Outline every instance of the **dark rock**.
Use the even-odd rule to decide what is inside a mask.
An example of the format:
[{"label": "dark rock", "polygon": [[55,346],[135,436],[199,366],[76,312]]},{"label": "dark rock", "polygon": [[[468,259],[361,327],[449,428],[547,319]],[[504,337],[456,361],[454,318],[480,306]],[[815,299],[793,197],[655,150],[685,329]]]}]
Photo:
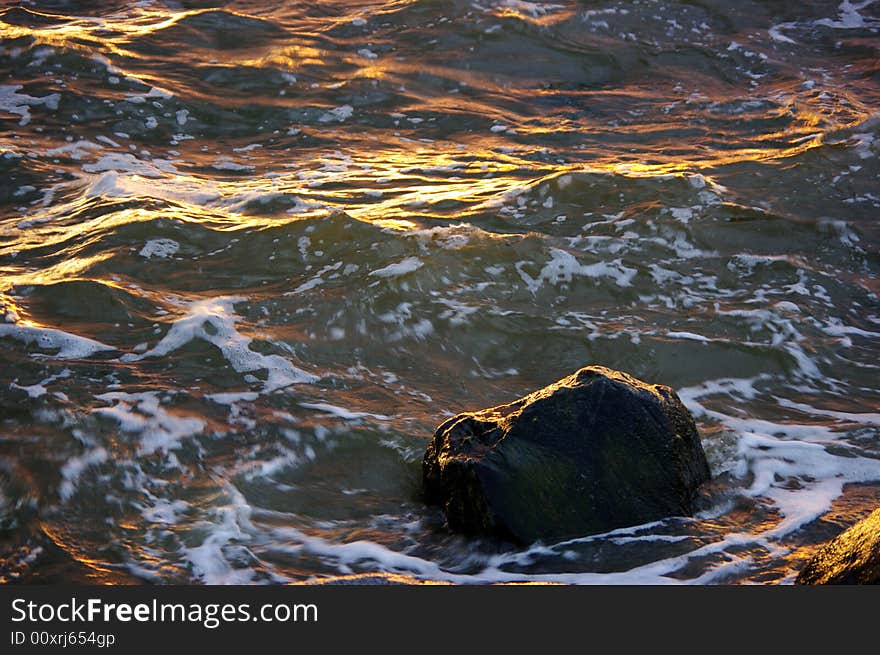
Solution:
[{"label": "dark rock", "polygon": [[880,509],[877,509],[865,519],[854,525],[827,544],[809,561],[796,578],[796,584],[813,585],[844,584],[880,584]]},{"label": "dark rock", "polygon": [[578,537],[692,512],[696,488],[711,476],[693,418],[674,392],[667,386],[647,384],[626,374],[601,367],[587,367],[562,380],[511,403],[476,412],[457,415],[439,426],[423,458],[423,481],[425,502],[442,506],[451,530],[474,534],[494,534],[522,543]]}]

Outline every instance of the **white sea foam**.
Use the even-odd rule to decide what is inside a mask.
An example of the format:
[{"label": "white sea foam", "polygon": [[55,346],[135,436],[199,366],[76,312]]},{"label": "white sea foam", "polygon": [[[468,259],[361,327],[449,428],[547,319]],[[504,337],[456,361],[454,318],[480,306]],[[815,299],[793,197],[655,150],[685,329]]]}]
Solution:
[{"label": "white sea foam", "polygon": [[218,170],[242,172],[250,172],[254,171],[254,166],[245,164],[240,164],[235,162],[229,157],[224,156],[219,158],[212,164],[212,168]]},{"label": "white sea foam", "polygon": [[0,323],[0,338],[7,337],[29,344],[34,344],[44,350],[58,350],[51,357],[61,359],[77,359],[86,358],[103,351],[113,351],[115,348],[92,339],[71,334],[57,329],[22,325],[18,323],[12,324]]},{"label": "white sea foam", "polygon": [[21,126],[25,126],[30,122],[31,118],[29,107],[42,105],[51,110],[57,110],[61,94],[55,93],[42,97],[35,97],[17,92],[23,87],[20,85],[0,85],[0,111],[4,111],[11,114],[15,114],[21,117],[18,123]]},{"label": "white sea foam", "polygon": [[602,261],[591,264],[581,264],[573,253],[555,248],[551,248],[551,259],[544,265],[536,278],[532,278],[524,268],[530,263],[524,261],[516,263],[516,269],[528,288],[535,294],[546,282],[554,285],[571,282],[575,276],[579,276],[595,278],[604,277],[610,278],[620,287],[630,287],[638,270],[624,266],[619,258],[608,262]]},{"label": "white sea foam", "polygon": [[439,298],[434,302],[446,306],[447,310],[442,312],[438,317],[446,320],[453,326],[460,326],[466,324],[470,321],[469,317],[478,312],[480,308],[477,306],[444,298]]},{"label": "white sea foam", "polygon": [[233,405],[239,402],[252,402],[258,399],[259,394],[255,392],[223,392],[219,393],[204,394],[206,395],[204,397],[218,404]]},{"label": "white sea foam", "polygon": [[807,404],[793,401],[783,398],[776,398],[776,401],[780,406],[798,410],[807,414],[818,416],[825,416],[834,418],[843,423],[852,423],[880,427],[880,413],[864,412],[843,412],[834,410],[820,409]]},{"label": "white sea foam", "polygon": [[561,9],[565,9],[564,5],[554,3],[538,2],[533,2],[525,0],[497,0],[493,4],[498,7],[503,7],[509,10],[513,10],[523,16],[527,15],[533,18],[537,18]]},{"label": "white sea foam", "polygon": [[768,35],[775,41],[782,43],[796,44],[796,41],[795,41],[782,33],[782,29],[790,29],[796,26],[796,23],[788,22],[774,25],[768,29]]},{"label": "white sea foam", "polygon": [[389,420],[393,417],[373,413],[363,412],[355,412],[327,403],[299,402],[300,406],[321,411],[333,416],[349,420],[353,420],[365,418],[374,418],[380,420]]},{"label": "white sea foam", "polygon": [[215,522],[202,522],[199,526],[206,535],[200,545],[186,548],[185,555],[192,565],[192,575],[204,584],[213,585],[248,584],[254,581],[255,572],[250,568],[232,567],[223,550],[230,544],[249,540],[248,535],[241,528],[237,511],[235,507],[222,507],[214,509]]},{"label": "white sea foam", "polygon": [[[767,538],[779,538],[789,534],[817,518],[830,509],[835,498],[841,495],[845,484],[880,481],[880,460],[862,457],[853,452],[837,453],[846,445],[840,441],[844,435],[821,422],[813,424],[773,421],[752,416],[746,417],[729,415],[706,407],[699,399],[720,394],[737,394],[740,398],[749,399],[757,396],[756,383],[768,376],[750,379],[728,379],[706,382],[699,386],[679,390],[678,395],[695,416],[708,418],[717,421],[734,432],[737,438],[737,455],[735,461],[729,463],[730,470],[739,477],[754,476],[745,494],[770,500],[782,517],[782,522],[761,535]],[[823,416],[872,425],[876,424],[878,417],[873,414],[854,414],[817,410],[805,404],[781,400],[780,405]],[[789,483],[792,478],[799,482],[794,489]],[[838,449],[832,452],[826,448],[832,444]]]},{"label": "white sea foam", "polygon": [[[120,172],[119,170],[105,171],[97,177],[91,179],[85,193],[87,197],[157,197],[169,200],[181,201],[199,205],[204,205],[221,197],[220,192],[212,189],[210,185],[200,181],[176,178],[172,181],[165,180],[161,186],[150,180],[145,180],[131,171]],[[163,175],[163,171],[155,169],[150,177],[154,178]],[[148,163],[141,162],[137,165],[149,166]]]},{"label": "white sea foam", "polygon": [[425,251],[431,246],[451,250],[457,250],[479,240],[492,238],[499,239],[504,238],[500,235],[492,235],[469,223],[459,223],[447,226],[440,226],[407,232],[406,236],[416,238]]},{"label": "white sea foam", "polygon": [[[576,584],[704,584],[722,581],[754,565],[748,549],[758,548],[776,558],[789,550],[780,540],[825,513],[847,484],[880,480],[880,461],[841,451],[831,452],[825,447],[833,442],[840,449],[842,435],[823,425],[780,423],[752,417],[730,416],[703,405],[703,397],[725,394],[741,402],[759,396],[758,384],[769,379],[768,374],[748,379],[719,379],[679,391],[679,395],[698,418],[720,421],[737,435],[737,448],[727,469],[739,477],[753,476],[742,492],[771,504],[781,514],[779,523],[759,534],[732,533],[683,553],[617,573],[566,573],[537,574],[510,570],[516,566],[528,566],[541,557],[577,559],[574,547],[602,539],[619,545],[655,541],[684,542],[689,537],[655,531],[665,522],[656,522],[548,545],[537,543],[525,549],[492,555],[470,554],[478,571],[468,575],[448,570],[435,561],[369,541],[339,542],[291,527],[278,527],[276,519],[267,526],[252,522],[250,506],[235,490],[236,502],[217,511],[219,520],[201,546],[186,551],[200,580],[224,581],[247,574],[234,571],[223,551],[226,545],[257,541],[262,552],[288,556],[317,556],[344,574],[365,569],[407,574],[426,579],[463,583],[540,581]],[[802,403],[779,402],[781,406],[849,422],[874,426],[880,417],[870,414],[817,410]],[[301,461],[296,453],[288,452],[251,467],[254,473],[269,476]],[[689,564],[709,556],[719,560],[694,579],[682,580],[673,574]],[[361,413],[323,403],[299,403],[305,407],[348,418],[360,418]],[[787,482],[792,479],[799,481],[795,487]]]},{"label": "white sea foam", "polygon": [[164,100],[172,98],[174,94],[167,90],[157,87],[151,87],[147,93],[127,93],[126,96],[127,101],[136,104],[143,104],[147,102],[147,100]]},{"label": "white sea foam", "polygon": [[[45,396],[48,392],[47,385],[57,380],[68,378],[72,375],[70,369],[65,368],[59,373],[50,376],[37,383],[30,385],[20,385],[14,382],[10,386],[17,389],[25,391],[30,398],[39,398]],[[55,396],[66,397],[62,392],[56,392]]]},{"label": "white sea foam", "polygon": [[174,525],[179,521],[180,515],[189,509],[190,505],[181,499],[172,500],[161,498],[155,498],[152,505],[142,508],[141,513],[146,520],[151,523],[157,523],[165,525]]},{"label": "white sea foam", "polygon": [[147,259],[155,258],[164,259],[171,257],[179,250],[180,244],[172,239],[164,238],[148,240],[138,254]]},{"label": "white sea foam", "polygon": [[83,165],[83,170],[88,173],[99,173],[110,171],[129,173],[151,178],[158,178],[165,177],[167,173],[175,174],[179,172],[169,160],[154,158],[148,161],[139,159],[130,153],[112,153],[103,156],[94,162]]},{"label": "white sea foam", "polygon": [[[257,530],[251,521],[251,508],[239,490],[229,483],[223,482],[221,487],[224,493],[219,504],[214,507],[206,518],[193,526],[193,533],[201,536],[201,541],[196,546],[188,545],[181,547],[181,553],[190,564],[192,575],[202,583],[210,585],[249,584],[255,582],[256,572],[252,567],[244,568],[232,565],[228,556],[230,552],[241,554],[254,561],[256,555],[245,546],[254,539]],[[285,579],[275,574],[267,564],[260,563],[277,582],[281,582]]]},{"label": "white sea foam", "polygon": [[100,400],[113,404],[109,407],[103,407],[93,410],[94,414],[114,420],[123,432],[136,434],[139,439],[139,454],[151,454],[158,451],[165,452],[181,447],[183,440],[201,433],[207,425],[201,418],[173,413],[161,405],[159,392],[128,393],[124,392],[108,392],[95,396]]},{"label": "white sea foam", "polygon": [[343,105],[332,109],[323,114],[318,120],[323,123],[332,122],[334,121],[343,122],[353,115],[353,109],[351,105]]},{"label": "white sea foam", "polygon": [[395,325],[398,329],[390,333],[387,337],[388,342],[393,342],[409,336],[422,340],[434,332],[434,327],[431,321],[425,318],[413,320],[412,303],[402,301],[395,309],[376,316],[384,324]]},{"label": "white sea foam", "polygon": [[288,359],[276,354],[267,355],[251,349],[252,339],[241,334],[235,327],[238,319],[233,310],[234,304],[246,300],[240,297],[219,297],[194,302],[187,306],[187,314],[173,323],[166,335],[151,349],[141,354],[129,354],[123,357],[124,361],[137,361],[148,358],[166,356],[195,339],[201,339],[216,346],[236,372],[243,373],[266,371],[268,377],[263,384],[264,392],[270,392],[294,384],[316,382],[319,377],[295,367]]},{"label": "white sea foam", "polygon": [[[262,478],[273,483],[279,488],[285,488],[289,485],[281,484],[274,480],[275,476],[298,466],[305,462],[314,460],[316,456],[313,448],[308,445],[297,451],[285,446],[280,443],[275,443],[272,448],[272,452],[277,452],[278,454],[267,459],[263,458],[238,462],[233,469],[234,475],[243,475],[247,481]],[[299,445],[298,438],[289,439]],[[295,431],[287,431],[291,433],[300,434]]]},{"label": "white sea foam", "polygon": [[694,209],[685,207],[679,208],[675,208],[669,208],[670,214],[677,220],[681,222],[686,224],[693,218],[694,214]]},{"label": "white sea foam", "polygon": [[371,276],[387,278],[402,276],[415,271],[422,267],[425,263],[415,257],[409,257],[400,261],[375,270],[370,273]]},{"label": "white sea foam", "polygon": [[337,270],[343,265],[341,261],[326,266],[319,270],[317,274],[309,280],[301,284],[295,289],[293,291],[287,292],[283,295],[293,295],[305,292],[323,284],[327,280],[322,276]]},{"label": "white sea foam", "polygon": [[[880,480],[880,460],[832,455],[821,445],[751,433],[741,434],[737,455],[742,465],[740,473],[751,472],[755,479],[744,493],[769,499],[778,510],[782,520],[772,528],[760,534],[733,533],[682,554],[617,573],[570,573],[536,574],[510,572],[510,564],[528,565],[538,556],[558,556],[577,544],[600,540],[623,544],[635,541],[684,541],[687,537],[659,534],[650,531],[660,523],[646,524],[550,545],[536,544],[524,550],[499,554],[487,558],[480,573],[464,575],[445,570],[436,563],[371,542],[361,541],[338,543],[306,534],[294,528],[271,528],[271,550],[291,554],[313,554],[333,561],[341,573],[351,573],[355,565],[431,579],[460,583],[539,581],[578,584],[677,584],[685,582],[669,576],[693,560],[710,555],[722,555],[723,562],[711,567],[699,577],[686,581],[690,584],[704,584],[723,579],[751,563],[750,557],[736,555],[732,548],[755,545],[779,556],[788,550],[779,540],[827,511],[846,483]],[[786,488],[784,480],[793,476],[807,483],[801,489]]]},{"label": "white sea foam", "polygon": [[[775,538],[786,536],[831,509],[833,500],[841,495],[845,484],[880,481],[880,459],[831,454],[823,444],[773,437],[756,431],[739,435],[738,449],[743,461],[739,471],[750,473],[755,477],[746,492],[749,496],[769,498],[782,516],[782,521],[763,535]],[[787,486],[786,481],[793,478],[799,482],[797,489]]]},{"label": "white sea foam", "polygon": [[[80,139],[46,151],[46,154],[54,157],[62,155],[68,156],[72,159],[77,160],[89,155],[92,150],[104,150],[104,147],[98,143],[84,139]],[[96,137],[96,140],[100,140],[100,137]]]},{"label": "white sea foam", "polygon": [[29,397],[33,399],[42,397],[48,393],[47,389],[44,385],[39,383],[37,384],[23,386],[12,382],[9,387],[25,391]]},{"label": "white sea foam", "polygon": [[822,19],[815,21],[816,24],[830,27],[838,29],[853,29],[876,26],[877,22],[866,18],[858,11],[874,3],[877,0],[866,0],[854,3],[849,0],[844,0],[838,7],[838,15],[836,20],[828,18]]},{"label": "white sea foam", "polygon": [[[387,572],[412,575],[426,579],[463,584],[521,582],[543,582],[571,584],[640,584],[663,585],[704,583],[706,579],[684,581],[669,576],[693,559],[712,554],[721,554],[730,561],[741,559],[726,552],[731,547],[763,542],[749,534],[731,534],[682,555],[660,560],[625,571],[610,573],[560,573],[540,574],[514,572],[506,569],[512,564],[528,564],[537,556],[559,554],[582,540],[573,540],[549,546],[536,544],[526,550],[479,558],[475,555],[473,565],[482,560],[484,568],[475,574],[461,574],[446,570],[436,563],[413,555],[393,550],[381,544],[362,540],[340,543],[307,534],[295,528],[269,528],[270,544],[266,547],[268,551],[292,555],[313,555],[333,562],[340,572],[346,574],[365,566]],[[594,535],[586,540],[606,538],[620,532],[614,531],[603,535]],[[651,524],[626,529],[634,532]],[[767,550],[774,550],[773,544],[766,543]],[[714,577],[714,571],[709,571],[705,577]]]},{"label": "white sea foam", "polygon": [[690,340],[708,343],[713,340],[702,335],[691,332],[683,331],[667,331],[666,336],[670,338]]},{"label": "white sea foam", "polygon": [[68,500],[75,492],[77,488],[79,479],[86,470],[93,466],[107,461],[108,457],[107,451],[103,448],[98,447],[87,451],[81,455],[67,459],[61,470],[61,476],[62,480],[59,489],[59,494],[62,500]]}]

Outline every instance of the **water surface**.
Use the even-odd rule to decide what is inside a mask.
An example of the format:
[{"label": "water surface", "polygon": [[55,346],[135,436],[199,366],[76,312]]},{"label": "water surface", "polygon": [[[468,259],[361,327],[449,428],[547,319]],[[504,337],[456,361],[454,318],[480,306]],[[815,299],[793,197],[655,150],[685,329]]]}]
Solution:
[{"label": "water surface", "polygon": [[[880,503],[880,302],[880,138],[880,3],[716,1],[553,2],[426,0],[283,2],[53,2],[8,3],[0,12],[0,577],[5,582],[267,583],[306,580],[352,572],[391,572],[465,583],[530,580],[584,583],[788,583],[818,545]],[[698,421],[715,479],[700,499],[701,513],[561,543],[521,547],[449,534],[439,511],[420,502],[420,458],[435,427],[449,415],[511,400],[589,364],[609,366],[676,389]]]}]

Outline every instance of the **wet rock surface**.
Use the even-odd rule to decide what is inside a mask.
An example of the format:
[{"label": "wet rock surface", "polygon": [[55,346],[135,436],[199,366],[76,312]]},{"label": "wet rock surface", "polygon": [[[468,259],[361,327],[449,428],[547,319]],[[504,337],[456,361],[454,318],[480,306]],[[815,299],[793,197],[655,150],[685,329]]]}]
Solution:
[{"label": "wet rock surface", "polygon": [[692,514],[697,487],[711,476],[693,418],[670,387],[645,383],[627,374],[593,365],[511,403],[455,416],[438,427],[423,459],[423,485],[425,501],[443,507],[450,529],[463,533],[497,535],[520,543],[567,539],[674,516]]},{"label": "wet rock surface", "polygon": [[824,546],[807,564],[797,577],[796,583],[809,585],[846,584],[880,584],[880,509],[877,509],[865,519],[854,525]]}]

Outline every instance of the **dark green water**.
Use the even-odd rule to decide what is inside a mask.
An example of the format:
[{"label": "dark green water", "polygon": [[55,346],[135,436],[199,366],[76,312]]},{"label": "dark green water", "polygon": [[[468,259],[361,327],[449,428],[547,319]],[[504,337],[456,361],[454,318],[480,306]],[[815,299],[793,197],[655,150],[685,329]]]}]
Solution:
[{"label": "dark green water", "polygon": [[[871,511],[880,501],[880,221],[880,75],[880,2],[529,2],[509,1],[261,2],[21,2],[0,8],[0,581],[276,583],[355,572],[387,571],[458,582],[541,580],[583,583],[787,583],[821,542]],[[525,549],[448,534],[441,513],[419,501],[420,459],[434,427],[452,413],[506,402],[588,364],[601,364],[675,388],[696,417],[715,476],[697,516]]]}]

